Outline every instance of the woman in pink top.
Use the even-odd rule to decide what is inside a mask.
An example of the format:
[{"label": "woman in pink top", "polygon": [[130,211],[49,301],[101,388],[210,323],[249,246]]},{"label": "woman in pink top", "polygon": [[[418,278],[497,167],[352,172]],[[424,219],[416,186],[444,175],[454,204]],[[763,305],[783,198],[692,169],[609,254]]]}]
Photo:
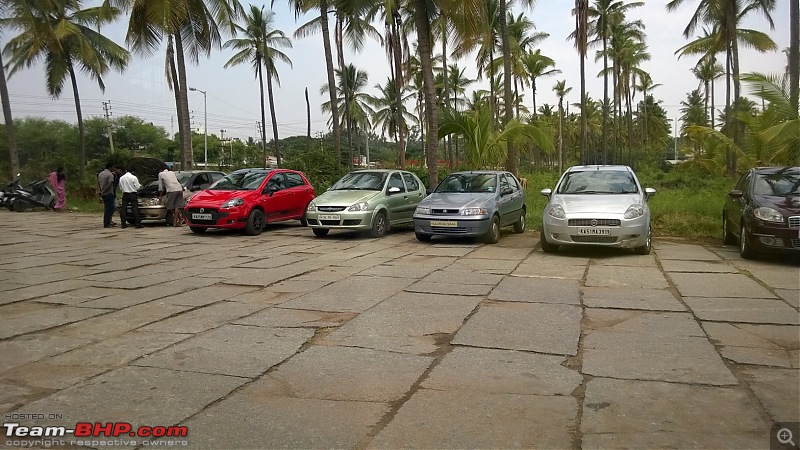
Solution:
[{"label": "woman in pink top", "polygon": [[58,167],[56,171],[49,173],[48,180],[56,192],[56,202],[53,209],[56,211],[62,211],[66,204],[65,187],[65,176],[63,167]]}]

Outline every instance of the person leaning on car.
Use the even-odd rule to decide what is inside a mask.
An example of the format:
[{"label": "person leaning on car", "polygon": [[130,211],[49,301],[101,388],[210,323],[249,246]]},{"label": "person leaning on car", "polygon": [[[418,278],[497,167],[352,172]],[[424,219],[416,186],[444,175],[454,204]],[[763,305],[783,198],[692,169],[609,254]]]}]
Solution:
[{"label": "person leaning on car", "polygon": [[121,228],[126,228],[126,214],[128,205],[130,204],[136,228],[142,228],[138,207],[138,190],[142,187],[137,177],[131,172],[127,172],[123,169],[124,174],[119,178],[119,187],[122,192],[122,199],[120,211],[121,224]]},{"label": "person leaning on car", "polygon": [[[183,186],[179,183],[175,174],[167,168],[158,173],[158,183],[159,199],[165,206],[168,211],[173,210],[173,226],[180,226],[180,220],[179,209],[183,207]],[[166,193],[166,200],[161,199]]]}]

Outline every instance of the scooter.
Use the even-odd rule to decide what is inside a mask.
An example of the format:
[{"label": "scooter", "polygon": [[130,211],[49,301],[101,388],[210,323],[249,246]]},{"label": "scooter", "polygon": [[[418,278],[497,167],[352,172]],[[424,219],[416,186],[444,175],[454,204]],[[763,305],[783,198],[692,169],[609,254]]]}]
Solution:
[{"label": "scooter", "polygon": [[56,201],[56,193],[50,185],[47,179],[32,181],[24,188],[19,186],[18,180],[16,180],[16,185],[12,187],[10,198],[6,205],[8,209],[19,212],[40,207],[47,209],[52,209]]},{"label": "scooter", "polygon": [[10,211],[12,208],[13,199],[16,197],[15,191],[21,189],[19,182],[19,178],[20,174],[16,174],[16,178],[6,184],[0,192],[0,206],[6,206]]}]

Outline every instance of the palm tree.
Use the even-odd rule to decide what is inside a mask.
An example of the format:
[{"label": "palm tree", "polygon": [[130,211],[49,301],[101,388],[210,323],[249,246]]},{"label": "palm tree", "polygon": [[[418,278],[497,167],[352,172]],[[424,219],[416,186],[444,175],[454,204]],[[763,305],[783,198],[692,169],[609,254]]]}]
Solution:
[{"label": "palm tree", "polygon": [[21,30],[20,34],[10,40],[4,50],[11,55],[9,77],[24,67],[28,67],[41,58],[46,58],[47,91],[54,98],[60,97],[67,77],[71,81],[76,109],[79,133],[79,161],[81,178],[85,175],[86,166],[85,143],[85,134],[76,74],[78,68],[96,81],[102,92],[105,88],[102,77],[112,68],[121,72],[127,65],[129,52],[98,32],[100,26],[114,21],[120,11],[106,4],[101,6],[82,9],[79,0],[52,0],[48,2],[13,2],[5,22],[13,28]]},{"label": "palm tree", "polygon": [[790,36],[789,59],[788,63],[789,73],[790,101],[794,104],[798,104],[798,99],[800,96],[800,0],[790,0]]},{"label": "palm tree", "polygon": [[397,90],[394,84],[395,80],[389,77],[384,85],[377,84],[373,87],[378,90],[379,95],[375,96],[369,95],[366,98],[367,102],[373,109],[371,120],[375,126],[381,125],[381,137],[388,135],[397,140],[400,133],[407,133],[408,127],[408,123],[415,121],[414,116],[406,111],[404,104],[414,94],[408,93],[406,89],[400,90],[403,94],[400,102],[401,108],[400,114],[396,113],[395,108],[398,103],[394,97]]},{"label": "palm tree", "polygon": [[534,114],[537,110],[536,101],[536,94],[537,90],[536,79],[547,76],[552,76],[561,73],[561,70],[555,68],[555,61],[551,58],[541,54],[540,48],[532,52],[528,52],[523,56],[522,61],[525,67],[528,77],[530,77],[530,85],[532,89],[533,108]]},{"label": "palm tree", "polygon": [[588,37],[589,31],[588,26],[589,4],[588,0],[575,0],[575,7],[573,10],[576,22],[574,37],[576,49],[578,50],[580,59],[581,107],[581,146],[580,150],[582,163],[588,163],[587,144],[587,126],[585,110],[586,106],[585,60],[587,55],[588,45]]},{"label": "palm tree", "polygon": [[[349,134],[353,134],[355,128],[359,125],[365,125],[365,130],[369,123],[369,119],[375,113],[369,105],[370,99],[368,94],[361,91],[367,86],[368,80],[367,72],[357,69],[353,64],[348,64],[343,70],[337,69],[336,74],[339,81],[338,90],[342,95],[337,97],[337,103],[350,113],[343,118],[343,125],[345,125]],[[332,108],[330,103],[326,102],[322,106],[323,111],[329,112]],[[319,92],[323,94],[330,91],[328,85],[323,85]],[[351,146],[350,157],[350,169],[352,169],[353,154]],[[345,107],[346,102],[350,104]]]},{"label": "palm tree", "polygon": [[722,66],[716,62],[714,55],[706,55],[699,60],[697,64],[692,70],[693,73],[704,87],[705,107],[706,113],[710,120],[711,127],[715,129],[714,104],[714,80],[720,77],[723,73]]},{"label": "palm tree", "polygon": [[[532,21],[522,14],[518,14],[515,18],[509,11],[507,19],[509,31],[511,54],[512,80],[514,96],[517,100],[521,99],[519,92],[519,88],[520,80],[527,85],[529,74],[525,62],[526,55],[530,53],[533,48],[545,40],[550,35],[545,32],[533,32],[535,25]],[[520,113],[520,102],[514,102],[516,116],[519,117]],[[504,59],[501,55],[500,63],[504,65]]]},{"label": "palm tree", "polygon": [[566,86],[566,79],[561,81],[557,82],[553,89],[559,100],[558,110],[559,112],[559,123],[558,146],[558,170],[560,173],[563,169],[563,133],[564,111],[564,105],[563,101],[565,96],[573,89]]},{"label": "palm tree", "polygon": [[249,62],[254,67],[259,84],[260,94],[262,145],[263,159],[266,165],[267,158],[266,151],[266,136],[263,74],[266,69],[274,141],[277,164],[281,167],[281,157],[278,142],[276,114],[274,105],[272,83],[273,77],[279,84],[279,78],[275,65],[276,59],[285,62],[291,66],[291,59],[276,47],[291,47],[291,42],[282,31],[273,28],[275,14],[271,11],[265,14],[264,7],[259,8],[250,4],[250,10],[243,18],[243,23],[236,25],[236,31],[245,37],[231,39],[224,44],[224,48],[232,48],[239,51],[227,61],[225,68]]},{"label": "palm tree", "polygon": [[643,146],[647,145],[647,105],[648,92],[662,85],[660,84],[654,84],[652,78],[648,72],[639,72],[638,78],[640,83],[635,87],[643,92],[643,100],[642,104],[644,109],[643,114],[643,128],[644,132],[642,133],[643,139]]}]

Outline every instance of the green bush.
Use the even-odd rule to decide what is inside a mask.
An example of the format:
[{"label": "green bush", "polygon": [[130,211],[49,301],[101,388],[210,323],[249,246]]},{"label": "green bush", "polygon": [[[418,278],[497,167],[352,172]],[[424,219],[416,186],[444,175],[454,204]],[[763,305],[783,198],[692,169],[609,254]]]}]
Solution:
[{"label": "green bush", "polygon": [[317,149],[306,152],[297,152],[283,161],[284,168],[302,171],[306,175],[318,194],[322,193],[326,190],[339,179],[348,172],[347,167],[338,168],[337,164],[337,160],[333,152]]}]

